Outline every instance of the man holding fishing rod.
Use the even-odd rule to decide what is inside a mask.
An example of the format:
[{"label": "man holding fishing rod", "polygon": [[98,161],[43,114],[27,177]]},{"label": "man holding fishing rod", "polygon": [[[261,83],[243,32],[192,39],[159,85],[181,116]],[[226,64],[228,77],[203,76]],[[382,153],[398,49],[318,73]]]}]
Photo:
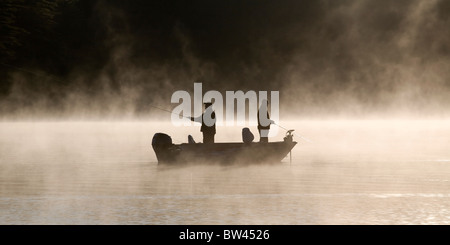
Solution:
[{"label": "man holding fishing rod", "polygon": [[204,103],[205,109],[204,113],[201,116],[197,117],[190,117],[191,121],[202,123],[201,127],[201,131],[203,134],[203,143],[208,143],[206,144],[214,143],[214,137],[216,133],[216,118],[215,113],[212,107],[212,103],[210,102],[206,102]]},{"label": "man holding fishing rod", "polygon": [[[214,143],[214,139],[216,132],[216,120],[215,113],[213,110],[211,102],[205,102],[205,112],[201,116],[197,117],[190,117],[191,121],[202,123],[201,130],[203,134],[203,143]],[[258,120],[258,129],[260,136],[260,143],[268,143],[268,136],[271,124],[275,124],[273,120],[270,120],[270,116],[268,110],[269,101],[264,99],[259,109],[257,114]]]},{"label": "man holding fishing rod", "polygon": [[[202,134],[203,132],[203,143],[214,143],[214,139],[216,132],[216,116],[214,111],[212,107],[212,103],[210,102],[204,102],[205,110],[203,114],[201,116],[197,117],[189,117],[183,116],[183,117],[202,124],[201,129]],[[150,105],[151,107],[177,115],[178,116],[180,115],[179,114],[153,105]]]}]

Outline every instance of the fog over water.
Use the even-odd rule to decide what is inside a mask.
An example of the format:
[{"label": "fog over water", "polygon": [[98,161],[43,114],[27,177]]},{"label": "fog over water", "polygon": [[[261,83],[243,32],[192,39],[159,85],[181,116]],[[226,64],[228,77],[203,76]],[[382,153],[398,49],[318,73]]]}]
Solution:
[{"label": "fog over water", "polygon": [[[450,142],[450,1],[442,0],[372,0],[271,1],[267,0],[213,1],[126,1],[112,0],[34,1],[30,3],[6,0],[0,3],[0,202],[0,224],[449,224]],[[204,93],[214,90],[225,96],[226,91],[279,91],[280,107],[278,135],[269,141],[283,141],[285,129],[295,129],[297,144],[292,152],[292,162],[286,157],[281,163],[252,165],[242,163],[226,166],[207,163],[178,167],[159,165],[150,143],[154,134],[160,132],[169,134],[175,144],[185,143],[189,134],[198,142],[203,141],[199,125],[176,127],[170,121],[170,111],[179,104],[169,102],[173,93],[181,89],[193,96],[195,83],[202,83]],[[242,142],[242,126],[217,126],[216,142]],[[255,136],[258,141],[257,127],[247,124]],[[309,143],[298,136],[309,138]]]},{"label": "fog over water", "polygon": [[226,90],[280,91],[281,114],[303,118],[388,117],[448,117],[450,82],[449,12],[450,6],[446,0],[378,1],[363,0],[323,1],[240,1],[215,2],[200,0],[183,3],[176,1],[80,1],[43,2],[23,6],[6,1],[1,23],[3,27],[2,43],[0,108],[2,119],[71,118],[91,119],[147,117],[152,118],[163,113],[149,106],[154,103],[171,110],[170,97],[177,89],[192,93],[194,81],[203,83],[204,91],[216,90],[224,94]]},{"label": "fog over water", "polygon": [[[187,133],[198,139],[198,127],[178,128],[159,122],[46,122],[2,123],[0,130],[0,206],[0,223],[5,224],[449,224],[449,210],[450,156],[448,152],[450,131],[448,121],[299,121],[285,121],[286,127],[299,129],[299,133],[314,141],[309,143],[296,139],[299,143],[292,152],[292,163],[286,157],[281,163],[252,165],[241,163],[230,165],[199,164],[175,167],[158,164],[151,148],[151,136],[156,132],[165,132],[173,136],[175,143],[187,142]],[[217,141],[240,141],[238,128],[218,128]],[[274,140],[282,140],[280,135]]]}]

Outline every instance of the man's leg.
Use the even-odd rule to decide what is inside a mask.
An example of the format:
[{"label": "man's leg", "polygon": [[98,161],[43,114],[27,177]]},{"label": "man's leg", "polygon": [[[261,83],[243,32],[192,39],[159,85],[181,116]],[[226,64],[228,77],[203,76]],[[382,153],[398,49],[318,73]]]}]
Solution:
[{"label": "man's leg", "polygon": [[268,143],[268,130],[264,129],[259,129],[260,138],[260,142],[263,143]]},{"label": "man's leg", "polygon": [[205,134],[204,132],[203,137],[203,143],[214,143],[214,136],[216,135],[212,134]]}]

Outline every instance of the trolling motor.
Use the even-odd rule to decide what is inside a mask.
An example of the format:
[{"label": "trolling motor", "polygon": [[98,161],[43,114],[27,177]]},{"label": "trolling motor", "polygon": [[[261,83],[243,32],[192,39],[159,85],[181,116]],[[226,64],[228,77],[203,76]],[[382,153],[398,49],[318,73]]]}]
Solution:
[{"label": "trolling motor", "polygon": [[[287,130],[286,135],[284,138],[284,142],[287,142],[292,143],[293,141],[293,131],[294,131],[292,128],[291,130]],[[290,164],[292,164],[292,153],[291,151],[289,152]]]},{"label": "trolling motor", "polygon": [[294,131],[292,128],[290,131],[289,129],[286,133],[286,136],[284,138],[284,142],[293,142],[293,131]]}]

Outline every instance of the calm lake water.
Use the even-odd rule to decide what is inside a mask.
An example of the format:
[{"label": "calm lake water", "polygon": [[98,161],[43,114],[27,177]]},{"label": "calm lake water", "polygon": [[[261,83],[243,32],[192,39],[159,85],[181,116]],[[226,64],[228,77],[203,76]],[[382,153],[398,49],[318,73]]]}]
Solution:
[{"label": "calm lake water", "polygon": [[[151,144],[153,133],[164,132],[172,136],[175,143],[187,142],[187,135],[191,133],[198,142],[201,138],[198,126],[186,127],[173,127],[170,123],[150,122],[0,122],[0,224],[252,224],[450,224],[450,121],[289,121],[282,124],[285,128],[292,128],[313,142],[302,141],[298,136],[293,138],[299,142],[292,153],[292,162],[287,158],[278,164],[219,166],[198,165],[179,167],[158,166]],[[241,141],[240,128],[218,127],[215,141]],[[280,130],[275,140],[282,140],[284,132]],[[253,134],[257,135],[256,128],[252,127]]]}]

